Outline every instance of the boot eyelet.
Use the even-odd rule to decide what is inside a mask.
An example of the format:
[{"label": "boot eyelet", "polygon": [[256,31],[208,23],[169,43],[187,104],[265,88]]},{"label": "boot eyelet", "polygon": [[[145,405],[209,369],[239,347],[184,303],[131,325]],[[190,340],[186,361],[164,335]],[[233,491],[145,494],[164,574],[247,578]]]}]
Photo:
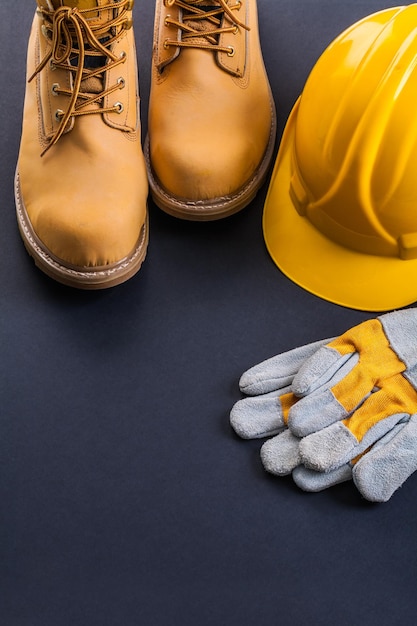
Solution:
[{"label": "boot eyelet", "polygon": [[52,83],[51,89],[52,95],[56,97],[57,95],[58,97],[58,91],[60,88],[60,87],[59,83],[54,83],[53,85]]},{"label": "boot eyelet", "polygon": [[122,51],[119,56],[119,59],[125,61],[127,56],[126,52],[124,51]]},{"label": "boot eyelet", "polygon": [[119,77],[117,80],[117,84],[118,84],[120,89],[123,89],[125,86],[125,79],[123,77]]},{"label": "boot eyelet", "polygon": [[64,111],[60,110],[62,109],[57,109],[54,116],[56,121],[59,122],[61,121],[61,119],[64,115]]},{"label": "boot eyelet", "polygon": [[127,19],[126,19],[123,25],[123,28],[126,30],[130,30],[132,28],[133,24],[133,19],[131,18]]},{"label": "boot eyelet", "polygon": [[129,1],[126,8],[128,11],[132,10],[134,5],[134,0],[129,0]]},{"label": "boot eyelet", "polygon": [[235,51],[234,47],[230,46],[228,46],[229,52],[228,50],[227,54],[229,57],[233,57],[235,53]]},{"label": "boot eyelet", "polygon": [[51,58],[49,62],[49,67],[51,71],[55,71],[56,70],[56,66],[53,60]]},{"label": "boot eyelet", "polygon": [[47,39],[50,41],[52,32],[51,28],[46,25],[47,24],[42,24],[41,29],[42,35]]},{"label": "boot eyelet", "polygon": [[122,103],[118,101],[119,102],[114,103],[115,112],[119,114],[123,113],[124,107]]},{"label": "boot eyelet", "polygon": [[174,5],[175,1],[176,0],[165,0],[164,4],[166,5],[164,6],[170,7]]},{"label": "boot eyelet", "polygon": [[165,18],[164,23],[165,27],[169,27],[171,25],[169,21],[171,17],[172,16],[168,15]]},{"label": "boot eyelet", "polygon": [[163,46],[166,51],[169,47],[169,43],[168,42],[169,40],[168,39],[164,41]]},{"label": "boot eyelet", "polygon": [[234,35],[238,34],[239,30],[239,27],[237,26],[235,26],[233,31],[233,35]]}]

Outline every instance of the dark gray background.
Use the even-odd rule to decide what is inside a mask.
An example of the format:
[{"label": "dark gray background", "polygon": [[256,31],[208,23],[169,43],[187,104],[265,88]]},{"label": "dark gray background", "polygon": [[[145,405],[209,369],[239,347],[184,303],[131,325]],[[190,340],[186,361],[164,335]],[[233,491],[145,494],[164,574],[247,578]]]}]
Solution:
[{"label": "dark gray background", "polygon": [[[322,626],[362,624],[386,626],[416,624],[417,601],[417,476],[412,477],[387,505],[364,503],[350,483],[316,495],[302,493],[287,479],[275,479],[264,473],[259,458],[260,441],[242,442],[232,432],[227,418],[232,404],[239,399],[238,378],[246,368],[278,352],[343,331],[375,315],[349,310],[320,300],[291,283],[272,263],[262,242],[261,221],[266,186],[248,209],[222,222],[199,224],[176,221],[150,204],[151,238],[147,260],[137,276],[122,286],[98,293],[79,292],[53,282],[36,269],[19,239],[14,212],[13,177],[19,144],[27,39],[35,5],[33,0],[0,2],[1,107],[0,122],[1,255],[0,272],[1,391],[0,418],[0,623],[9,626]],[[279,133],[316,59],[335,36],[356,20],[392,3],[374,0],[258,0],[264,56],[278,110]],[[154,1],[137,0],[134,11],[139,61],[143,127],[146,132]]]}]

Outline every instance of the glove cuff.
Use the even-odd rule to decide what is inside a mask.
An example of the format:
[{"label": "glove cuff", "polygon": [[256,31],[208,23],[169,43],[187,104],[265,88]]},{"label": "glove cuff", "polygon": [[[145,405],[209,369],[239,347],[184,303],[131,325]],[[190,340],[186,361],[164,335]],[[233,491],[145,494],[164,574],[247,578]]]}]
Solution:
[{"label": "glove cuff", "polygon": [[401,361],[409,368],[413,367],[417,362],[417,309],[406,309],[408,310],[397,311],[377,317],[382,325],[391,347]]}]

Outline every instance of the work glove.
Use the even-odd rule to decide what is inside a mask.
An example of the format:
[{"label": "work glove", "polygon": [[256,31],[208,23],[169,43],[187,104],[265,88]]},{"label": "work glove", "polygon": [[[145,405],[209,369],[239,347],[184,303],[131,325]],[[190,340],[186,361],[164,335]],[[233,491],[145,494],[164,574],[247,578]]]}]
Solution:
[{"label": "work glove", "polygon": [[[292,472],[295,480],[302,488],[315,491],[353,477],[362,495],[370,500],[385,501],[416,468],[416,452],[413,443],[417,406],[417,374],[413,367],[417,359],[417,313],[415,308],[384,315],[356,326],[340,337],[322,345],[314,344],[275,357],[253,368],[244,374],[240,382],[242,392],[263,395],[243,400],[232,409],[231,422],[237,433],[245,437],[269,436],[281,431],[280,435],[266,442],[261,450],[262,460],[266,470],[279,475]],[[305,356],[294,368],[290,368],[291,352]],[[292,376],[292,393],[288,393],[284,386],[279,387],[280,381]],[[315,350],[309,357],[310,346]]]}]

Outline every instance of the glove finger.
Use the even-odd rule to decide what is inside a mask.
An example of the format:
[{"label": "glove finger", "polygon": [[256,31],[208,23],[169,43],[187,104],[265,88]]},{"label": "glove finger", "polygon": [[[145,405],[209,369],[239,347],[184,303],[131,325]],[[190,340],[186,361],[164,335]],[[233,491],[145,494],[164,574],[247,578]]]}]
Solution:
[{"label": "glove finger", "polygon": [[317,472],[307,468],[303,465],[300,465],[293,470],[292,476],[295,484],[303,490],[309,492],[318,492],[352,479],[352,470],[350,464],[346,464],[338,468],[329,472]]},{"label": "glove finger", "polygon": [[307,436],[300,441],[300,454],[303,464],[308,468],[318,471],[330,471],[350,462],[387,433],[399,422],[405,417],[405,413],[388,415],[378,421],[368,429],[359,441],[355,435],[346,424],[349,420],[338,422],[322,430]]},{"label": "glove finger", "polygon": [[295,436],[300,437],[304,437],[321,430],[347,417],[348,414],[345,408],[338,402],[329,389],[323,391],[319,391],[312,394],[301,399],[290,408],[288,419],[288,426]]},{"label": "glove finger", "polygon": [[279,398],[290,391],[290,387],[287,387],[278,392],[272,392],[261,396],[245,398],[237,402],[232,408],[230,415],[230,422],[232,427],[239,436],[245,439],[261,438],[275,435],[283,430],[285,426],[280,402]]},{"label": "glove finger", "polygon": [[[323,386],[298,401],[289,411],[288,426],[296,436],[303,437],[327,427],[336,422],[347,418],[373,394],[377,389],[374,385],[374,381],[363,372],[358,361],[358,354],[354,353],[334,374],[328,386]],[[293,381],[292,390],[297,385]]]},{"label": "glove finger", "polygon": [[359,360],[359,356],[357,352],[353,352],[341,355],[336,349],[327,346],[323,346],[301,365],[293,381],[293,391],[298,397],[303,397],[323,387],[330,388],[345,377],[355,366]]},{"label": "glove finger", "polygon": [[372,502],[387,502],[394,493],[417,469],[417,415],[413,414],[408,422],[399,424],[375,444],[370,451],[363,455],[353,469],[353,479],[356,486],[363,497]]},{"label": "glove finger", "polygon": [[288,475],[301,463],[299,452],[299,441],[288,429],[264,443],[261,449],[261,459],[264,467],[267,472],[281,476]]},{"label": "glove finger", "polygon": [[257,395],[280,389],[292,383],[293,378],[302,364],[316,352],[321,347],[329,342],[333,339],[325,339],[308,344],[283,353],[266,360],[256,365],[245,372],[240,379],[239,384],[241,391],[247,395]]}]

